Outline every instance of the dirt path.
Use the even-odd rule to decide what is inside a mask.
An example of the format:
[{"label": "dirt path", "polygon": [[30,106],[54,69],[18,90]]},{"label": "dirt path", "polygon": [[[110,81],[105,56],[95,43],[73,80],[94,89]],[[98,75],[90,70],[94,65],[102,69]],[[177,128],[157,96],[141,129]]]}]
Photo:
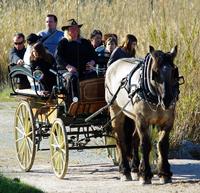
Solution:
[{"label": "dirt path", "polygon": [[119,177],[118,168],[112,164],[111,160],[107,158],[106,151],[97,149],[93,150],[85,150],[82,152],[70,151],[68,172],[64,179],[64,180],[57,179],[52,171],[49,156],[49,152],[37,152],[34,164],[31,172],[25,173],[20,170],[15,155],[15,149],[13,137],[13,131],[12,129],[14,114],[16,103],[0,103],[0,148],[1,146],[0,155],[0,171],[5,175],[13,178],[18,177],[22,181],[29,183],[49,193],[62,193],[66,192],[87,193],[131,193],[141,193],[150,192],[159,193],[163,192],[178,193],[200,193],[200,161],[194,160],[170,160],[170,161],[174,175],[172,184],[160,185],[157,176],[153,177],[152,185],[141,186],[137,181],[127,182],[120,182]]}]

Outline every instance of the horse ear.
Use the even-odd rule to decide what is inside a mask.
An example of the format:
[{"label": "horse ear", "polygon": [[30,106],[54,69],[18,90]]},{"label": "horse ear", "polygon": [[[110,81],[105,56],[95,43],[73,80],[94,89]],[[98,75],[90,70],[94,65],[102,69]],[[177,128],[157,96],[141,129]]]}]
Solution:
[{"label": "horse ear", "polygon": [[178,46],[177,45],[173,48],[172,49],[170,53],[173,59],[175,58],[177,54],[177,50]]},{"label": "horse ear", "polygon": [[152,55],[155,49],[154,48],[154,47],[150,45],[149,47],[149,51]]}]

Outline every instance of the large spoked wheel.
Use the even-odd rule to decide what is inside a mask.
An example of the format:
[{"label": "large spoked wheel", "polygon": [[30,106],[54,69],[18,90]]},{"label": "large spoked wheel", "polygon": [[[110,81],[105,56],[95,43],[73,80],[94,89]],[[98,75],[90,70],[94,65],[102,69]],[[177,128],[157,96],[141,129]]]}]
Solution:
[{"label": "large spoked wheel", "polygon": [[65,175],[67,171],[68,165],[68,152],[69,154],[68,144],[67,135],[64,123],[63,122],[61,119],[57,118],[54,122],[51,129],[50,138],[50,154],[52,166],[55,174],[58,178],[64,178]]},{"label": "large spoked wheel", "polygon": [[35,127],[33,121],[33,116],[32,111],[28,102],[24,101],[21,101],[16,110],[15,117],[15,125],[14,129],[15,135],[15,140],[16,146],[17,156],[21,169],[25,171],[29,171],[31,168],[33,164],[35,156],[36,151],[35,138]]}]

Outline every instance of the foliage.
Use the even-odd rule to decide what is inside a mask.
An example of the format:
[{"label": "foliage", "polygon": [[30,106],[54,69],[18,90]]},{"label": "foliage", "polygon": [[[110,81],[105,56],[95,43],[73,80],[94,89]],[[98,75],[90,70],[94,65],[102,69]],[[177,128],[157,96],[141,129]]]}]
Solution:
[{"label": "foliage", "polygon": [[157,49],[168,51],[175,45],[178,44],[178,55],[175,62],[179,68],[180,74],[185,77],[185,83],[181,88],[181,92],[180,99],[177,105],[177,114],[174,133],[171,137],[171,142],[175,144],[184,139],[188,139],[194,142],[200,142],[200,110],[200,100],[198,89],[200,85],[200,67],[200,26],[199,22],[200,18],[200,7],[199,0],[170,0],[166,1],[162,0],[123,0],[125,1],[117,0],[31,0],[33,1],[23,0],[14,1],[8,0],[2,0],[0,3],[0,23],[1,27],[0,36],[0,42],[2,46],[0,48],[0,77],[1,85],[7,82],[7,73],[8,55],[9,49],[12,45],[12,37],[15,32],[22,32],[26,35],[32,32],[37,32],[44,28],[45,24],[45,17],[47,13],[55,13],[58,17],[58,28],[65,24],[67,19],[74,18],[84,24],[81,30],[83,36],[89,38],[90,32],[94,29],[100,29],[104,33],[115,33],[119,35],[119,43],[128,32],[136,35],[139,43],[137,53],[138,56],[144,56],[148,51],[149,45],[153,45]]},{"label": "foliage", "polygon": [[13,180],[5,177],[0,174],[0,193],[42,193],[44,192],[40,190],[31,186],[20,182],[20,179],[16,178]]}]

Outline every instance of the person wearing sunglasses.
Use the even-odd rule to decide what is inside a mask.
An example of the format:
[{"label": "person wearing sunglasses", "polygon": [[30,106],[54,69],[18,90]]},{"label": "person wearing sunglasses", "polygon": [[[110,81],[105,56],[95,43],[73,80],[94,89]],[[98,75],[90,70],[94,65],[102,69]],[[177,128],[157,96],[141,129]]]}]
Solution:
[{"label": "person wearing sunglasses", "polygon": [[11,64],[22,65],[24,64],[23,58],[26,50],[25,45],[25,37],[23,33],[16,33],[15,35],[14,33],[13,40],[14,47],[10,50],[9,57],[9,61]]},{"label": "person wearing sunglasses", "polygon": [[[13,37],[13,48],[10,49],[9,56],[9,63],[10,63],[9,67],[10,71],[12,67],[17,65],[18,66],[22,66],[24,63],[23,58],[26,50],[25,45],[25,37],[23,33],[15,33]],[[26,76],[21,74],[16,76],[15,83],[17,87],[17,88],[22,89],[31,87]]]}]

